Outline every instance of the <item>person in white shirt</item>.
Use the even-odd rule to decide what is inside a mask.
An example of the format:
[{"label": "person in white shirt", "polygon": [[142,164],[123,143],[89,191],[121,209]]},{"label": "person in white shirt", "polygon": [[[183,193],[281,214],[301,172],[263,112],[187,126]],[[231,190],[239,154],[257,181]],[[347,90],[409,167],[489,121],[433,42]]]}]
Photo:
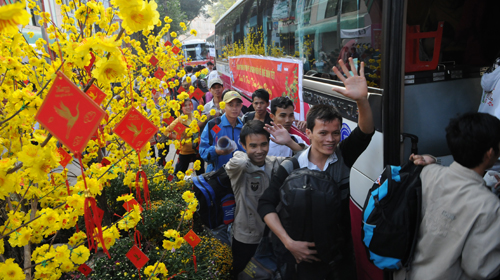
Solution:
[{"label": "person in white shirt", "polygon": [[[271,100],[271,112],[270,116],[273,121],[272,124],[278,128],[284,127],[289,133],[292,126],[295,121],[294,112],[294,105],[291,99],[284,97],[278,97]],[[286,145],[281,145],[271,140],[268,154],[271,156],[292,157],[294,153],[302,150],[308,147],[307,143],[298,135],[292,134],[290,133],[291,138],[297,145],[290,145],[295,149],[293,149]],[[266,129],[271,133],[272,132],[274,133],[272,126],[266,125]],[[297,125],[300,128],[305,126],[305,122],[298,122]]]}]

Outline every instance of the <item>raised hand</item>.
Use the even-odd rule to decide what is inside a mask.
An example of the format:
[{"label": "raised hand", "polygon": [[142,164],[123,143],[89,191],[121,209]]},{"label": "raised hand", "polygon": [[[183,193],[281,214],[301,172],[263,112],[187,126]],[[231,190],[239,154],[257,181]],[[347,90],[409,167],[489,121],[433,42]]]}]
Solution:
[{"label": "raised hand", "polygon": [[278,124],[274,124],[274,122],[270,122],[275,126],[268,125],[270,124],[265,124],[265,125],[264,129],[269,132],[272,136],[270,139],[274,142],[280,145],[287,145],[290,141],[294,141],[291,138],[289,133],[282,125]]},{"label": "raised hand", "polygon": [[342,60],[339,60],[339,64],[347,77],[347,78],[344,77],[337,67],[334,66],[332,69],[337,76],[344,84],[346,88],[335,86],[331,89],[343,95],[356,101],[367,99],[368,93],[368,89],[366,79],[364,73],[364,62],[361,62],[360,67],[360,74],[358,75],[352,58],[349,58],[350,67],[354,70],[351,74]]}]

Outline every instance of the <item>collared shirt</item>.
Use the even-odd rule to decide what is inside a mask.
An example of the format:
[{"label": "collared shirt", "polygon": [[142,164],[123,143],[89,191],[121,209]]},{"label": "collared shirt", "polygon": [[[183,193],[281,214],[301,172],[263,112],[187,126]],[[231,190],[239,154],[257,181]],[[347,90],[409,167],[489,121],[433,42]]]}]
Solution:
[{"label": "collared shirt", "polygon": [[334,153],[328,157],[328,158],[322,170],[316,165],[313,163],[309,161],[308,157],[311,147],[308,147],[304,152],[299,155],[298,160],[298,161],[300,168],[302,168],[306,167],[311,170],[324,171],[328,168],[329,165],[335,163],[338,159],[336,154]]},{"label": "collared shirt", "polygon": [[[274,142],[275,141],[270,141],[268,155],[273,156],[291,157],[294,154],[292,149],[285,145],[281,145]],[[298,144],[302,144],[306,147],[308,147],[308,144],[298,135],[294,134],[290,134],[292,140]]]}]

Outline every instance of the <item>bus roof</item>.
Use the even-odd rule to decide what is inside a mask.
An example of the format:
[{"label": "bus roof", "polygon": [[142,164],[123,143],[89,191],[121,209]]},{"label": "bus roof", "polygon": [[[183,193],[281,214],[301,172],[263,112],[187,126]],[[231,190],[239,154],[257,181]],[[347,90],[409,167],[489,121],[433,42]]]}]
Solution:
[{"label": "bus roof", "polygon": [[191,40],[186,40],[182,42],[182,45],[188,45],[193,44],[206,43],[206,40],[202,39],[193,39]]},{"label": "bus roof", "polygon": [[246,0],[237,0],[224,14],[220,17],[216,23],[216,25],[228,14],[238,6]]}]

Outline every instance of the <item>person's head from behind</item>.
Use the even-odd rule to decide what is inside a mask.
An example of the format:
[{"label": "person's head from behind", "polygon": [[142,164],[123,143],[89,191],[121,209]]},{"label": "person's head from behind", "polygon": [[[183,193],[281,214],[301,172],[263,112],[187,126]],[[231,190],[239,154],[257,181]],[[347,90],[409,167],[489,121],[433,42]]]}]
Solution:
[{"label": "person's head from behind", "polygon": [[269,93],[264,89],[257,89],[252,95],[252,104],[256,114],[261,115],[265,114],[266,110],[266,109],[269,105]]},{"label": "person's head from behind", "polygon": [[292,100],[286,97],[283,96],[275,98],[271,101],[271,112],[270,116],[275,124],[283,125],[289,132],[295,120],[294,113],[294,105]]},{"label": "person's head from behind", "polygon": [[452,119],[446,129],[446,137],[448,146],[455,161],[465,167],[470,169],[478,167],[490,168],[498,158],[500,154],[499,150],[500,140],[500,120],[493,116],[485,113],[467,113],[457,118]]},{"label": "person's head from behind", "polygon": [[330,155],[334,153],[337,145],[340,141],[341,137],[342,117],[340,113],[332,105],[314,105],[308,112],[306,118],[306,126],[307,124],[306,135],[310,140],[312,149],[324,155]]},{"label": "person's head from behind", "polygon": [[222,97],[222,98],[226,105],[225,106],[225,114],[227,118],[232,120],[236,119],[240,115],[242,107],[242,100],[241,96],[238,92],[231,90],[226,92],[225,92]]},{"label": "person's head from behind", "polygon": [[257,166],[261,166],[265,164],[265,160],[268,153],[269,147],[270,135],[264,128],[264,123],[258,120],[251,120],[246,123],[242,128],[240,135],[240,141],[243,147],[245,148],[247,155],[253,164]]},{"label": "person's head from behind", "polygon": [[188,65],[188,67],[187,65],[184,69],[186,73],[192,73],[193,69],[193,67]]}]

